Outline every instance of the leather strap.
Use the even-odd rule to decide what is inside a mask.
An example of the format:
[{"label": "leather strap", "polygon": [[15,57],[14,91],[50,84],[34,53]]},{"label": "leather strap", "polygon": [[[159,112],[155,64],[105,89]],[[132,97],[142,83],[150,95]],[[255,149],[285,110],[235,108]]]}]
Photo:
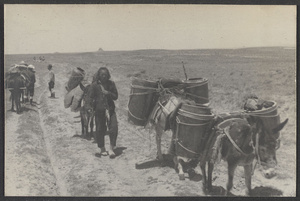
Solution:
[{"label": "leather strap", "polygon": [[226,135],[235,148],[241,153],[246,156],[251,154],[253,153],[248,154],[244,153],[238,146],[235,142],[230,135],[228,129],[229,131],[229,127],[227,127],[223,129],[223,131]]}]

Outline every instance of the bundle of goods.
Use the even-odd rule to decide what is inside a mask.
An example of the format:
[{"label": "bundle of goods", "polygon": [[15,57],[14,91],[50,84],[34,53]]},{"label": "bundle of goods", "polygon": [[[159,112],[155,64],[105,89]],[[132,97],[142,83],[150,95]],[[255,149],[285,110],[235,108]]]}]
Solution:
[{"label": "bundle of goods", "polygon": [[78,112],[81,106],[81,102],[84,94],[84,86],[83,86],[80,84],[82,80],[83,80],[85,75],[85,71],[82,69],[78,67],[77,68],[73,70],[66,87],[67,91],[68,91],[64,98],[64,106],[65,108],[69,108],[70,107],[72,112]]},{"label": "bundle of goods", "polygon": [[213,115],[210,108],[206,106],[200,104],[196,105],[182,104],[181,108],[179,109],[177,119],[176,118],[177,123],[176,138],[177,139],[175,147],[176,147],[176,155],[179,156],[189,158],[197,158],[202,155],[206,145],[215,115]]},{"label": "bundle of goods", "polygon": [[21,71],[24,71],[28,69],[28,65],[26,64],[20,64],[22,65],[17,65],[16,68],[17,68]]},{"label": "bundle of goods", "polygon": [[[163,121],[161,122],[165,124],[164,125],[160,124],[160,128],[161,126],[163,130],[167,130],[171,129],[171,126],[169,121],[164,122],[168,117],[180,103],[184,101],[187,102],[189,101],[184,97],[179,95],[177,95],[170,93],[166,93],[168,94],[160,95],[150,115],[149,116],[149,123],[153,125],[159,123],[159,121]],[[189,102],[193,102],[190,104],[195,104],[194,100]]]},{"label": "bundle of goods", "polygon": [[144,126],[147,121],[148,117],[153,109],[156,102],[157,102],[158,98],[158,81],[154,81],[145,79],[137,78],[132,78],[131,90],[130,95],[128,106],[128,116],[131,121],[135,124]]},{"label": "bundle of goods", "polygon": [[278,113],[277,109],[278,107],[276,102],[274,101],[267,101],[256,97],[252,97],[247,99],[245,104],[244,107],[245,113],[250,114],[248,115],[256,117],[260,119],[261,119],[266,128],[271,129],[269,125],[273,125],[275,128],[275,126],[280,124],[280,116]]},{"label": "bundle of goods", "polygon": [[[19,77],[20,76],[22,75],[18,72],[14,73],[11,73],[6,75],[5,80],[5,88],[8,89],[13,89],[14,87],[15,79]],[[25,79],[23,85],[21,89],[25,89]]]},{"label": "bundle of goods", "polygon": [[259,98],[255,96],[250,96],[252,97],[249,97],[246,101],[244,105],[244,109],[245,111],[249,111],[266,110],[264,109],[269,108],[275,105],[276,103],[273,101],[268,101],[261,99],[259,99]]},{"label": "bundle of goods", "polygon": [[65,95],[64,100],[64,106],[65,108],[69,108],[70,107],[72,112],[78,112],[80,110],[81,104],[82,99],[84,94],[84,91],[80,85],[79,85],[73,89]]},{"label": "bundle of goods", "polygon": [[78,86],[84,78],[85,76],[85,71],[82,69],[78,67],[74,69],[73,70],[71,74],[71,77],[70,77],[68,82],[67,83],[66,88],[68,92],[69,92]]},{"label": "bundle of goods", "polygon": [[[24,77],[24,86],[23,86],[25,89],[25,80],[28,79],[26,75],[24,75],[23,71],[24,69],[19,67],[21,66],[16,64],[12,66],[8,71],[8,72],[5,73],[5,88],[13,88],[14,81],[17,77],[23,75],[23,79]],[[27,67],[26,68],[27,70]]]}]

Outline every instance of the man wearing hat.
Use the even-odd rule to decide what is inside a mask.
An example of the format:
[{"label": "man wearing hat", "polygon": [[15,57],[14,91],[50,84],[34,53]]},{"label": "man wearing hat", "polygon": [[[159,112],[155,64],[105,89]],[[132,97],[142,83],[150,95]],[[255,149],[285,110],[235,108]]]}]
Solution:
[{"label": "man wearing hat", "polygon": [[30,81],[27,87],[28,92],[29,96],[30,104],[33,105],[33,100],[34,90],[34,86],[36,81],[35,74],[35,68],[34,66],[30,64],[29,66],[28,64],[28,69],[31,73],[29,74],[30,78],[29,77]]}]

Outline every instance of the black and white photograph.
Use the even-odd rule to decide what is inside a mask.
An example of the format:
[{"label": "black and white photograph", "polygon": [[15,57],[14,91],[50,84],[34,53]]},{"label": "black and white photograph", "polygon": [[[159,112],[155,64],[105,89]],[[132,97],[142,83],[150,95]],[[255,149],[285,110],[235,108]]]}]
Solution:
[{"label": "black and white photograph", "polygon": [[45,197],[259,197],[295,197],[297,164],[296,153],[296,102],[296,59],[297,5],[237,5],[205,4],[4,4],[4,187],[4,196]]}]

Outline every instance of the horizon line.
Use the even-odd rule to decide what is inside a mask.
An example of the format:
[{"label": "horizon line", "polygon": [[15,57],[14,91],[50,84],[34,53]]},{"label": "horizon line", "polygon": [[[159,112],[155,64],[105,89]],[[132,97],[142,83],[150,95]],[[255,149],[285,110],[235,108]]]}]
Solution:
[{"label": "horizon line", "polygon": [[38,54],[42,55],[49,54],[71,54],[88,53],[107,52],[122,52],[141,51],[154,50],[173,51],[179,51],[198,50],[215,50],[234,49],[240,49],[259,48],[281,48],[296,49],[296,46],[251,46],[247,47],[231,48],[207,48],[199,49],[201,48],[193,49],[142,49],[124,50],[104,50],[102,48],[98,48],[103,50],[81,52],[64,52],[38,53],[9,53],[5,54],[4,52],[4,55],[31,55]]}]

